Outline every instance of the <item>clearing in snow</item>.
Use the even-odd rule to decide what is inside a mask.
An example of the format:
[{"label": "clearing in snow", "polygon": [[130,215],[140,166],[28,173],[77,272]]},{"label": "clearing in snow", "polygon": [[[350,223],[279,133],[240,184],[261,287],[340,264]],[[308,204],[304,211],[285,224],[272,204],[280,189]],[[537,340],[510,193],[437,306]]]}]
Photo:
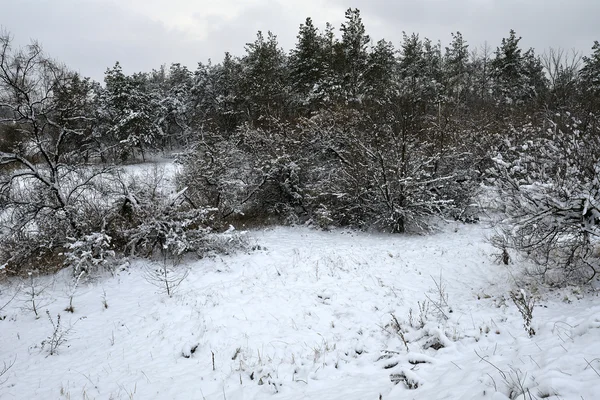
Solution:
[{"label": "clearing in snow", "polygon": [[[510,296],[520,266],[498,264],[484,225],[448,224],[441,232],[428,236],[372,234],[344,230],[318,231],[305,228],[273,228],[245,233],[253,249],[177,265],[183,279],[170,298],[147,275],[160,265],[138,260],[109,276],[80,281],[76,287],[68,271],[49,277],[33,277],[39,318],[31,311],[31,281],[11,281],[2,285],[0,297],[0,370],[11,365],[0,378],[0,399],[204,399],[208,400],[275,399],[542,399],[595,399],[600,391],[600,309],[596,292],[572,287],[554,291],[523,287],[523,293],[536,299],[531,327],[536,333],[530,337],[524,326],[524,320]],[[72,299],[73,313],[64,312]]]}]

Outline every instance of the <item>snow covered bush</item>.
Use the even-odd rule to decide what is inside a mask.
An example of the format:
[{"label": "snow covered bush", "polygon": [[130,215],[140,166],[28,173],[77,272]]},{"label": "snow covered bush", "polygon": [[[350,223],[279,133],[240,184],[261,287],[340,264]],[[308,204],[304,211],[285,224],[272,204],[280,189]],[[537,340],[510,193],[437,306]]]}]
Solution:
[{"label": "snow covered bush", "polygon": [[188,152],[181,154],[178,161],[184,166],[184,172],[178,176],[178,187],[189,187],[187,196],[195,204],[206,204],[218,210],[219,217],[223,219],[248,213],[252,198],[255,193],[261,186],[263,180],[253,166],[251,155],[244,152],[239,146],[242,139],[236,134],[227,138],[216,136],[210,142],[206,140],[195,144]]},{"label": "snow covered bush", "polygon": [[[187,254],[195,254],[198,258],[214,252],[227,252],[240,248],[240,241],[236,240],[225,243],[218,239],[224,227],[217,209],[206,205],[201,198],[193,196],[187,186],[174,193],[170,185],[163,181],[161,171],[154,169],[148,173],[130,177],[118,176],[119,187],[113,196],[113,205],[106,219],[105,231],[112,239],[111,243],[117,254],[150,258],[177,263]],[[236,233],[231,234],[237,237]]]},{"label": "snow covered bush", "polygon": [[111,237],[102,232],[94,232],[79,239],[74,238],[70,238],[71,242],[67,246],[68,250],[65,253],[66,259],[65,263],[72,268],[75,276],[79,276],[82,272],[86,273],[95,272],[101,268],[108,266],[115,256],[115,252],[111,248]]},{"label": "snow covered bush", "polygon": [[305,199],[318,218],[325,217],[336,225],[347,225],[362,228],[374,227],[395,232],[404,232],[411,229],[429,229],[432,216],[451,216],[460,214],[469,202],[474,192],[473,181],[467,170],[459,170],[431,148],[428,143],[420,140],[414,132],[405,131],[396,124],[376,123],[363,114],[358,112],[338,113],[323,112],[306,121],[302,127],[306,137],[303,142],[312,146],[309,151],[317,155],[309,165],[308,180]]},{"label": "snow covered bush", "polygon": [[220,218],[225,222],[257,220],[266,220],[272,217],[282,220],[296,212],[295,207],[301,207],[301,188],[299,184],[300,165],[298,161],[303,155],[297,151],[297,145],[285,135],[292,133],[292,128],[275,122],[270,131],[243,126],[235,133],[226,137],[217,136],[197,143],[194,149],[180,158],[184,171],[178,178],[178,187],[189,187],[188,195],[194,203],[205,204],[218,210]]},{"label": "snow covered bush", "polygon": [[600,144],[598,137],[578,129],[578,120],[574,117],[557,115],[565,121],[560,126],[555,122],[550,132],[540,132],[533,126],[526,126],[512,139],[507,139],[507,149],[494,158],[495,166],[490,172],[490,180],[497,189],[503,212],[497,234],[491,242],[501,249],[514,249],[538,266],[529,271],[547,283],[554,284],[594,279],[600,269],[600,244],[598,240],[600,217]]},{"label": "snow covered bush", "polygon": [[[102,231],[107,222],[105,217],[110,214],[111,203],[110,199],[111,191],[104,182],[112,175],[110,168],[97,168],[80,166],[59,168],[57,172],[60,178],[57,187],[62,205],[48,187],[36,178],[13,173],[0,177],[0,184],[3,190],[0,194],[0,201],[3,207],[2,222],[4,227],[0,233],[0,261],[5,264],[9,273],[18,274],[33,269],[52,271],[63,267],[65,262],[70,263],[74,260],[66,260],[68,253],[73,250],[72,245],[92,241],[93,237],[87,237]],[[44,177],[49,171],[42,166],[34,172]]]},{"label": "snow covered bush", "polygon": [[300,120],[297,125],[273,124],[270,131],[245,127],[226,139],[220,139],[213,143],[201,142],[194,151],[183,158],[184,171],[178,185],[188,187],[193,202],[206,202],[220,211],[220,216],[227,222],[243,219],[266,220],[273,218],[283,223],[311,221],[320,226],[353,226],[359,228],[375,228],[399,232],[414,228],[428,228],[430,216],[455,216],[461,214],[473,195],[473,179],[466,168],[457,168],[458,163],[448,162],[451,157],[442,157],[429,149],[429,145],[408,134],[397,134],[391,126],[374,123],[363,113],[353,111],[341,112],[320,112],[309,119]]},{"label": "snow covered bush", "polygon": [[511,291],[510,296],[520,313],[523,319],[524,323],[524,328],[530,337],[535,335],[535,331],[532,326],[533,312],[535,305],[535,299],[530,293],[529,296],[525,290],[522,289],[518,291]]}]

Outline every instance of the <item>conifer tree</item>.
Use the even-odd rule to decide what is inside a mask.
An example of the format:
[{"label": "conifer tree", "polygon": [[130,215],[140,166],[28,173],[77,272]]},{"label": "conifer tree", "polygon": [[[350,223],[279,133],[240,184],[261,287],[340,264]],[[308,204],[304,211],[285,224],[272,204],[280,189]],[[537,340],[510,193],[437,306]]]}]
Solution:
[{"label": "conifer tree", "polygon": [[340,59],[341,63],[340,75],[343,92],[346,101],[350,103],[356,103],[361,101],[361,97],[364,93],[365,75],[368,65],[368,46],[371,39],[367,34],[358,9],[347,9],[345,16],[346,22],[341,25],[342,38],[339,44]]},{"label": "conifer tree", "polygon": [[517,37],[515,31],[511,30],[508,38],[502,39],[501,46],[497,48],[494,59],[491,64],[494,83],[494,90],[497,102],[501,104],[514,105],[519,105],[527,102],[537,97],[544,88],[546,79],[543,74],[543,69],[540,61],[531,48],[524,55],[519,45],[521,37]]},{"label": "conifer tree", "polygon": [[395,55],[395,51],[392,43],[381,39],[371,50],[369,54],[367,66],[365,73],[365,94],[370,106],[376,107],[390,102],[395,91],[395,83],[397,71],[397,61]]},{"label": "conifer tree", "polygon": [[314,26],[311,18],[307,18],[304,24],[300,25],[296,46],[291,52],[289,63],[290,63],[290,79],[291,89],[296,97],[297,95],[296,104],[311,111],[318,106],[318,93],[323,81],[326,64],[324,57],[323,41],[316,27]]},{"label": "conifer tree", "polygon": [[444,68],[446,89],[446,93],[450,100],[455,103],[459,103],[467,96],[468,84],[469,62],[469,56],[468,45],[460,32],[452,33],[452,41],[449,47],[446,46],[444,58]]},{"label": "conifer tree", "polygon": [[147,151],[155,148],[157,140],[163,133],[156,117],[163,114],[157,109],[160,107],[158,99],[148,89],[147,74],[139,73],[126,77],[118,61],[113,68],[106,71],[105,76],[105,83],[106,87],[101,98],[101,115],[104,129],[109,138],[108,146],[113,148],[116,158],[122,161],[126,161],[134,157],[137,149],[144,160]]},{"label": "conifer tree", "polygon": [[600,112],[600,43],[596,40],[592,48],[593,52],[590,56],[583,57],[583,66],[580,72],[581,83],[587,106],[590,112],[594,113],[598,116]]},{"label": "conifer tree", "polygon": [[244,108],[252,123],[264,118],[279,118],[284,115],[289,91],[287,85],[287,57],[279,45],[275,35],[268,31],[266,39],[259,30],[256,40],[252,43],[248,43],[246,47],[246,55],[241,59],[242,69],[241,83],[244,94]]}]

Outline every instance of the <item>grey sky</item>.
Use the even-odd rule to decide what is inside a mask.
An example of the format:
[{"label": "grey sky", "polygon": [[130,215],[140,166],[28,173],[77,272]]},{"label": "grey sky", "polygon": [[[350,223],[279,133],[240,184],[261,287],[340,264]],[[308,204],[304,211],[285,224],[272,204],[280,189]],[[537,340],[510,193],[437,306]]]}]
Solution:
[{"label": "grey sky", "polygon": [[198,61],[221,61],[224,52],[229,51],[236,55],[243,55],[245,43],[253,41],[258,30],[271,31],[278,35],[281,46],[287,50],[294,46],[299,25],[310,15],[320,28],[330,21],[337,28],[343,20],[345,8],[355,7],[360,9],[368,32],[375,41],[384,38],[398,46],[403,32],[416,32],[446,46],[452,32],[461,31],[472,49],[487,41],[493,50],[512,28],[522,39],[523,47],[535,47],[539,54],[549,47],[573,48],[588,54],[594,40],[600,40],[600,1],[596,0],[379,0],[355,0],[351,2],[340,0],[35,0],[0,0],[0,25],[13,34],[16,44],[26,44],[31,39],[39,40],[48,54],[86,75],[101,81],[105,69],[119,60],[126,72],[148,71],[161,65],[179,62],[194,70]]}]

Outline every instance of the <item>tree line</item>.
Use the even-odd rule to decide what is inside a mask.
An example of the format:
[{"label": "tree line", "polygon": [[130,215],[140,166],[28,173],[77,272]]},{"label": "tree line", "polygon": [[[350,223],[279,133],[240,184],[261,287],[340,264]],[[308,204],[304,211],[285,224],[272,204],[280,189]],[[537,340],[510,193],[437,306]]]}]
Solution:
[{"label": "tree line", "polygon": [[[178,63],[126,76],[118,62],[106,71],[103,85],[81,76],[45,55],[38,44],[15,50],[7,33],[0,37],[0,155],[5,249],[24,247],[9,243],[34,242],[45,235],[48,257],[62,252],[73,238],[104,237],[104,247],[116,250],[164,247],[170,234],[189,241],[182,248],[199,249],[189,239],[191,229],[218,229],[232,223],[305,223],[322,227],[343,226],[399,232],[430,229],[432,218],[477,219],[476,197],[482,186],[498,191],[503,201],[498,210],[505,217],[494,242],[502,251],[521,250],[543,268],[540,272],[546,279],[550,260],[576,276],[595,277],[599,188],[600,46],[596,40],[588,57],[554,48],[540,56],[532,49],[521,49],[519,36],[512,29],[494,50],[487,46],[472,48],[458,31],[447,47],[419,35],[404,33],[397,48],[387,40],[373,41],[367,33],[358,9],[348,9],[339,30],[328,24],[320,30],[309,17],[300,26],[295,47],[286,54],[273,34],[259,32],[240,58],[226,53],[221,63],[199,63],[194,72]],[[143,159],[157,152],[176,152],[184,170],[178,177],[178,200],[163,199],[158,213],[147,188],[115,178],[115,165]],[[52,220],[52,232],[41,234],[41,218]],[[145,237],[135,232],[136,224],[149,224]],[[3,261],[15,263],[16,255],[4,249]],[[40,192],[35,202],[27,192],[32,188]],[[105,200],[109,190],[116,202]]]}]

